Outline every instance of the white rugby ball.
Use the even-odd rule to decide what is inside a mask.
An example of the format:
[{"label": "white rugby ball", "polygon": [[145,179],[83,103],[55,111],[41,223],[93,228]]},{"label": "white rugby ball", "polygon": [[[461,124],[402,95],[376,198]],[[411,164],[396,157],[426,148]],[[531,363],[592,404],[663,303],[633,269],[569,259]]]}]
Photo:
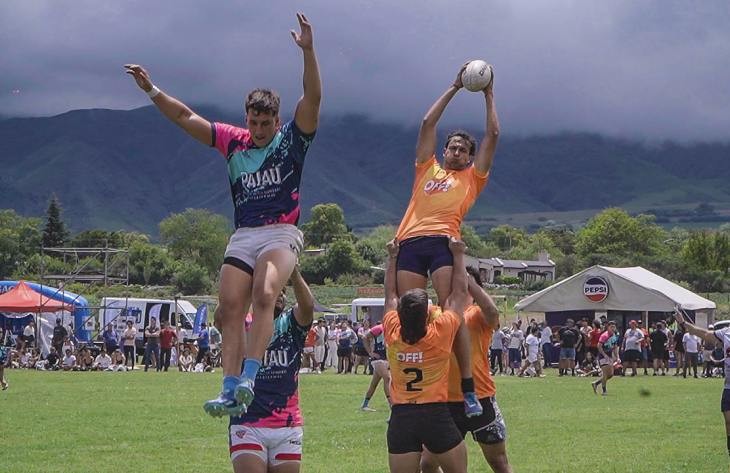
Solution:
[{"label": "white rugby ball", "polygon": [[482,60],[471,60],[461,74],[462,83],[466,89],[473,92],[482,91],[492,81],[492,66]]}]

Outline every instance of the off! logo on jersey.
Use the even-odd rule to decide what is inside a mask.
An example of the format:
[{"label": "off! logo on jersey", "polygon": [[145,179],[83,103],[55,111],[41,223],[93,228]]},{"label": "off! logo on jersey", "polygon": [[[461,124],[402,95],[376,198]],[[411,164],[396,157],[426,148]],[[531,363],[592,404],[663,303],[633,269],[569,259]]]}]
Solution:
[{"label": "off! logo on jersey", "polygon": [[589,278],[585,281],[583,289],[585,295],[591,302],[601,302],[605,300],[609,293],[609,286],[607,282],[603,277],[594,276]]},{"label": "off! logo on jersey", "polygon": [[428,194],[432,194],[440,192],[447,192],[452,186],[455,180],[450,176],[443,179],[434,178],[427,181],[424,185],[424,193]]},{"label": "off! logo on jersey", "polygon": [[423,352],[398,352],[396,355],[398,361],[406,363],[423,363]]}]

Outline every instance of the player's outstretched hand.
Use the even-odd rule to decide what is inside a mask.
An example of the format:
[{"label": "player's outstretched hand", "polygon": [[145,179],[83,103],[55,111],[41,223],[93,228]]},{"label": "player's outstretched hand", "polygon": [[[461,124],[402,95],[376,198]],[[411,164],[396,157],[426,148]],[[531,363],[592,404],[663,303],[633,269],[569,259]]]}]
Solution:
[{"label": "player's outstretched hand", "polygon": [[136,82],[139,87],[146,92],[149,92],[152,88],[152,83],[149,74],[142,66],[134,64],[125,64],[124,67],[126,73],[132,75]]},{"label": "player's outstretched hand", "polygon": [[457,239],[453,237],[450,237],[449,244],[449,249],[451,250],[452,254],[461,253],[461,254],[465,253],[467,247],[463,240]]},{"label": "player's outstretched hand", "polygon": [[386,245],[387,250],[388,254],[391,259],[395,259],[397,257],[399,250],[399,246],[395,239],[389,241]]},{"label": "player's outstretched hand", "polygon": [[468,61],[461,66],[453,83],[453,86],[459,89],[463,88],[462,75],[463,73],[470,61]]},{"label": "player's outstretched hand", "polygon": [[297,19],[299,23],[300,29],[300,33],[298,33],[294,30],[289,30],[295,42],[300,48],[305,49],[313,49],[313,38],[312,29],[311,25],[308,20],[303,13],[297,13]]}]

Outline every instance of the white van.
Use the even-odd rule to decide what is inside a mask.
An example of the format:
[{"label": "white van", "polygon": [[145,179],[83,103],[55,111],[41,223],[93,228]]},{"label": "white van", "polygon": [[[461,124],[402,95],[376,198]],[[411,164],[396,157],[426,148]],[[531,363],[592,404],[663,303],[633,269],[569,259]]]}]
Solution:
[{"label": "white van", "polygon": [[144,328],[148,325],[150,317],[155,317],[159,324],[164,321],[168,322],[175,328],[179,323],[181,330],[179,336],[181,341],[185,338],[192,338],[193,326],[197,310],[190,302],[181,299],[173,300],[151,299],[116,297],[104,297],[101,301],[98,319],[102,332],[110,322],[120,336],[126,328],[126,322],[131,319],[137,329],[137,348],[141,349],[144,344]]}]

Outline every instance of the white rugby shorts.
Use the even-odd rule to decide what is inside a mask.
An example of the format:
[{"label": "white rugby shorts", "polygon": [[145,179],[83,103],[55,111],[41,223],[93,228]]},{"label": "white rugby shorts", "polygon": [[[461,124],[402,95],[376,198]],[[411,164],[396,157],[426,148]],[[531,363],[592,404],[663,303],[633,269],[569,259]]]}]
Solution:
[{"label": "white rugby shorts", "polygon": [[302,232],[296,226],[288,224],[275,224],[258,227],[238,228],[230,238],[224,257],[224,264],[230,264],[252,275],[257,260],[259,256],[271,250],[280,249],[288,249],[297,256],[301,253],[304,245]]},{"label": "white rugby shorts", "polygon": [[301,462],[303,431],[302,426],[292,427],[270,428],[255,427],[248,425],[231,425],[229,445],[231,462],[241,455],[256,455],[270,466],[277,466],[286,462]]}]

